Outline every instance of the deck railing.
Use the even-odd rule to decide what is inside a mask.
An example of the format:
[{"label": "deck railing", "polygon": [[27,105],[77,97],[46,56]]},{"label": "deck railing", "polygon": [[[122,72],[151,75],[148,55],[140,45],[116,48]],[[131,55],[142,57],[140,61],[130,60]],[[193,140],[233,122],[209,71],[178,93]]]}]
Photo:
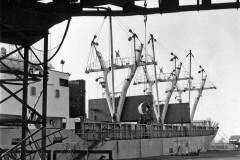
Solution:
[{"label": "deck railing", "polygon": [[215,135],[218,129],[217,125],[212,125],[212,123],[208,121],[206,121],[203,123],[180,124],[176,125],[165,125],[163,126],[159,124],[145,125],[140,124],[116,123],[85,123],[87,122],[82,123],[78,123],[77,122],[75,131],[77,135],[86,140],[116,140],[139,139],[162,138],[180,137],[184,137],[205,136]]}]

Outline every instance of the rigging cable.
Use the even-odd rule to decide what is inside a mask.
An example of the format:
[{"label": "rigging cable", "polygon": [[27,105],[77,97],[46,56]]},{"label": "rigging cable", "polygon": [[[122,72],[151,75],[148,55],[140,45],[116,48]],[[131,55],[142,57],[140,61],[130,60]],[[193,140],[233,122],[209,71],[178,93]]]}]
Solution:
[{"label": "rigging cable", "polygon": [[105,16],[102,21],[100,25],[97,30],[96,34],[95,34],[98,38],[100,36],[102,29],[105,23],[105,21],[107,17]]},{"label": "rigging cable", "polygon": [[131,27],[129,27],[125,24],[123,22],[120,18],[116,18],[115,17],[116,21],[120,27],[121,28],[124,30],[128,37],[129,29]]},{"label": "rigging cable", "polygon": [[[87,69],[92,66],[88,66],[91,65],[92,61],[93,58],[94,60],[93,59],[94,62],[97,61],[97,57],[93,55],[97,55],[93,53],[95,51],[93,46],[91,41],[91,45],[89,51],[90,49],[88,58],[87,63],[87,68],[85,69]],[[97,38],[100,36],[100,35],[102,31],[102,29],[104,25],[106,18],[107,17],[104,17],[100,25],[97,30],[95,35],[93,36]]]}]

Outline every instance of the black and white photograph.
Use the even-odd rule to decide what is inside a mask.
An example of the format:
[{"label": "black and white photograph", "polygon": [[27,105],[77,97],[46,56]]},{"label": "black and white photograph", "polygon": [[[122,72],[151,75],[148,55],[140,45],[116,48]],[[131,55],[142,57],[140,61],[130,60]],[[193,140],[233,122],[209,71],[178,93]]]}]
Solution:
[{"label": "black and white photograph", "polygon": [[240,60],[240,0],[0,0],[0,160],[240,160],[240,122],[239,118],[240,110]]}]

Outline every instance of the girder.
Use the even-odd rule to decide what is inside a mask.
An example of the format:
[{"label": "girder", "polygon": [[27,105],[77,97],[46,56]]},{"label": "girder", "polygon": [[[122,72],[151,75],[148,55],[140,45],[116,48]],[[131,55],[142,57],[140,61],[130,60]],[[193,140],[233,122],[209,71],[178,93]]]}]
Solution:
[{"label": "girder", "polygon": [[[192,2],[196,2],[196,4],[186,5],[181,5],[179,0],[159,0],[159,3],[155,6],[150,8],[142,6],[136,4],[137,1],[144,1],[142,0],[54,0],[48,3],[43,3],[42,1],[34,0],[0,0],[0,42],[23,45],[26,44],[32,44],[36,42],[41,39],[48,30],[50,28],[56,24],[61,22],[67,19],[72,16],[105,16],[110,13],[106,10],[98,8],[106,5],[110,5],[118,7],[120,9],[116,9],[113,7],[111,12],[112,16],[131,16],[135,15],[156,14],[173,13],[190,11],[213,10],[220,9],[224,9],[239,8],[239,0],[235,2],[216,3],[212,3],[211,0],[205,0],[201,3],[197,0],[192,0]],[[151,0],[147,0],[146,3],[151,3]]]}]

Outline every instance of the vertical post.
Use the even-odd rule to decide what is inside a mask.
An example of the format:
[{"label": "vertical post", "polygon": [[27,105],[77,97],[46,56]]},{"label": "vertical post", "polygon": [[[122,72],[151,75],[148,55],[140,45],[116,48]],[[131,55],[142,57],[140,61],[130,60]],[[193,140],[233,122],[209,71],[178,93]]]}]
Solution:
[{"label": "vertical post", "polygon": [[47,109],[47,90],[48,72],[48,61],[47,63],[48,57],[48,33],[45,33],[44,38],[44,47],[43,68],[43,85],[42,102],[42,127],[43,125],[42,134],[42,155],[41,160],[45,160],[46,158],[46,127]]},{"label": "vertical post", "polygon": [[177,64],[177,58],[176,57],[174,58],[174,62],[175,68],[174,66],[176,72]]},{"label": "vertical post", "polygon": [[189,105],[190,107],[191,95],[191,76],[192,62],[192,58],[194,57],[191,51],[191,49],[189,53],[187,56],[188,57],[189,56],[189,82],[188,80],[189,86]]},{"label": "vertical post", "polygon": [[155,83],[157,98],[157,107],[158,117],[156,117],[158,121],[162,120],[160,118],[160,112],[159,97],[158,87],[157,74],[156,66],[155,61],[156,63],[155,52],[154,41],[156,41],[153,36],[154,35],[150,34],[151,40],[150,38],[152,45],[153,56],[154,66],[154,71]]},{"label": "vertical post", "polygon": [[130,36],[128,40],[131,41],[133,38],[134,52],[134,56],[135,64],[137,60],[136,49],[136,38],[138,38],[136,34],[137,33],[134,33],[130,28],[129,31],[132,35],[131,38]]},{"label": "vertical post", "polygon": [[[148,81],[148,80],[147,73],[148,75],[147,71],[147,67],[146,65],[147,57],[146,59],[147,55],[147,15],[144,15],[144,50],[145,62],[143,67],[146,77],[146,81]],[[151,95],[152,93],[152,88],[151,84],[152,85],[151,83],[149,89],[151,90]],[[144,90],[147,88],[144,82]],[[144,4],[144,5],[146,9],[146,0]],[[146,93],[145,91],[144,94]]]},{"label": "vertical post", "polygon": [[199,12],[200,6],[200,0],[197,0],[197,6]]},{"label": "vertical post", "polygon": [[191,76],[192,62],[192,55],[191,57],[192,54],[190,49],[190,57],[189,70],[189,104],[190,106],[191,94]]},{"label": "vertical post", "polygon": [[135,64],[137,60],[136,55],[136,35],[135,32],[133,36],[134,50],[134,54]]},{"label": "vertical post", "polygon": [[109,7],[109,17],[110,33],[110,40],[111,56],[111,66],[112,82],[112,104],[113,114],[112,121],[116,121],[116,115],[115,100],[115,88],[114,84],[115,86],[114,77],[114,65],[113,50],[113,42],[112,27],[112,21],[111,10]]},{"label": "vertical post", "polygon": [[198,90],[198,94],[194,102],[191,114],[190,113],[190,117],[191,123],[193,121],[195,114],[197,106],[201,96],[202,96],[202,92],[203,92],[207,77],[207,75],[204,75],[206,76],[202,78],[202,82],[200,88]]},{"label": "vertical post", "polygon": [[164,12],[162,11],[163,9],[162,2],[163,0],[158,0],[159,9],[160,13]]},{"label": "vertical post", "polygon": [[[23,93],[22,97],[23,101],[22,108],[22,118],[23,122],[22,129],[22,139],[26,138],[27,134],[27,106],[28,90],[28,68],[29,52],[29,45],[25,45],[24,48],[24,69],[23,86]],[[24,140],[21,145],[21,160],[25,160],[26,158],[26,143]]]},{"label": "vertical post", "polygon": [[171,81],[171,87],[166,96],[166,98],[164,106],[161,117],[162,121],[162,124],[164,124],[165,120],[165,118],[168,108],[170,100],[170,99],[175,88],[178,81],[179,76],[181,71],[182,64],[181,62],[177,68],[175,75],[174,74],[175,78],[174,77],[173,81]]}]

